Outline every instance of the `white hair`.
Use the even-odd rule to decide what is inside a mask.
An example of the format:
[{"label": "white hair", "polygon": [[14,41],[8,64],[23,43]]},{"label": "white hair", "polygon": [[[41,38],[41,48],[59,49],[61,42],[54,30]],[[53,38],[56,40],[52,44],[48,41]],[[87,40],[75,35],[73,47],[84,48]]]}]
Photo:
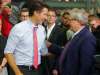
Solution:
[{"label": "white hair", "polygon": [[80,12],[71,12],[70,14],[72,18],[80,21],[85,24],[88,23],[88,16],[86,16],[86,15],[79,11]]}]

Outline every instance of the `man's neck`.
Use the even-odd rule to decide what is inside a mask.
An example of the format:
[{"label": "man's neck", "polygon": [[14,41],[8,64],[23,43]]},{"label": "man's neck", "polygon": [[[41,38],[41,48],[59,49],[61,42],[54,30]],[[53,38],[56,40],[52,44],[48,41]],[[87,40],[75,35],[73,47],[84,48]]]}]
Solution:
[{"label": "man's neck", "polygon": [[50,28],[54,25],[56,24],[54,23],[50,24],[50,22],[47,27]]},{"label": "man's neck", "polygon": [[38,24],[38,23],[35,17],[30,17],[30,19],[35,26],[39,25]]}]

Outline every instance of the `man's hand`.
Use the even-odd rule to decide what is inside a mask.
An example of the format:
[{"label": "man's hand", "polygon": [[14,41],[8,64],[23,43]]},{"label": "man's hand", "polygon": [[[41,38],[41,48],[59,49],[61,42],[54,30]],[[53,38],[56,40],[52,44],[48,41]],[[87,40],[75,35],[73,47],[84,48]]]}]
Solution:
[{"label": "man's hand", "polygon": [[51,42],[47,41],[46,42],[47,47],[49,47],[53,44]]},{"label": "man's hand", "polygon": [[23,74],[20,70],[16,64],[15,59],[13,55],[13,53],[6,53],[5,56],[7,60],[8,63],[12,69],[14,71],[15,75],[23,75]]},{"label": "man's hand", "polygon": [[58,75],[58,70],[54,69],[53,69],[52,73],[54,74],[52,75]]}]

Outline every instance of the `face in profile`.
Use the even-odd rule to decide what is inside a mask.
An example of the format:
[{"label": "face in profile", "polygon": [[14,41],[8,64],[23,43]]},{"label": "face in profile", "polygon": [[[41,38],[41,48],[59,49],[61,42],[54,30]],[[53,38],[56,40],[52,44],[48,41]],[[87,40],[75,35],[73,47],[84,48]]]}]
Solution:
[{"label": "face in profile", "polygon": [[68,27],[69,25],[69,21],[70,15],[67,15],[67,14],[62,17],[62,22],[65,27]]},{"label": "face in profile", "polygon": [[70,29],[74,32],[76,32],[78,27],[80,24],[80,22],[79,21],[74,19],[70,19],[69,25]]},{"label": "face in profile", "polygon": [[43,8],[41,11],[37,11],[34,15],[35,15],[37,20],[39,24],[42,24],[46,19],[47,21],[47,17],[48,9],[47,8]]}]

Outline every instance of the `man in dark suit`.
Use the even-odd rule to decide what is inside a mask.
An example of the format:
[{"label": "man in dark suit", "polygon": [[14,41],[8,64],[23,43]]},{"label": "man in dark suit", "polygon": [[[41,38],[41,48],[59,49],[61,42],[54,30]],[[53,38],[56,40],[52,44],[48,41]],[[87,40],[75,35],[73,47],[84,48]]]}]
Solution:
[{"label": "man in dark suit", "polygon": [[92,32],[96,38],[96,53],[95,57],[96,59],[95,66],[96,74],[99,75],[100,75],[100,19],[96,17],[90,21],[91,26],[92,28]]},{"label": "man in dark suit", "polygon": [[84,15],[83,15],[82,11],[81,13],[79,12],[75,13],[77,12],[73,12],[73,14],[72,12],[68,18],[69,20],[69,25],[71,30],[75,32],[75,34],[73,36],[71,41],[69,41],[64,48],[64,50],[61,50],[63,49],[55,44],[53,44],[49,42],[47,42],[47,46],[48,46],[50,51],[57,54],[58,55],[62,54],[61,55],[59,61],[59,66],[61,74],[62,75],[92,75],[94,68],[94,58],[95,48],[96,42],[95,38],[92,34],[88,29],[86,26],[83,26],[87,23],[87,19],[86,17],[88,16]]},{"label": "man in dark suit", "polygon": [[[46,29],[47,33],[47,40],[53,43],[54,44],[56,44],[62,47],[63,46],[64,46],[67,40],[66,38],[66,34],[63,30],[63,28],[61,28],[58,24],[57,26],[56,20],[57,18],[56,13],[54,9],[49,9],[48,14],[47,22],[46,27],[47,25]],[[50,75],[54,75],[56,72],[56,75],[58,74],[56,70],[57,69],[57,65],[58,59],[59,57],[54,54],[49,54],[49,55],[46,60],[47,62],[46,61],[47,66],[46,66],[48,69],[48,74]]]}]

